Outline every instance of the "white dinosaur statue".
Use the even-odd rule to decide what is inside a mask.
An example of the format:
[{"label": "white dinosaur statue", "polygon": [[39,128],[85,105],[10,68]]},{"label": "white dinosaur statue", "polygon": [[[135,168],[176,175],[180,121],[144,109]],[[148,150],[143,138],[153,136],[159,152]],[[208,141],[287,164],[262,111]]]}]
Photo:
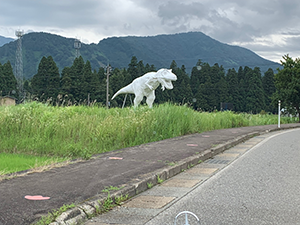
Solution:
[{"label": "white dinosaur statue", "polygon": [[117,95],[130,93],[135,94],[134,105],[134,107],[137,107],[143,99],[144,96],[146,96],[146,102],[150,109],[151,108],[155,99],[155,90],[161,83],[163,92],[165,88],[169,89],[173,89],[172,81],[176,81],[177,80],[177,76],[173,73],[172,74],[172,69],[161,69],[156,72],[151,72],[147,73],[144,75],[135,79],[128,85],[124,87],[114,94],[114,95],[111,100],[113,100]]}]

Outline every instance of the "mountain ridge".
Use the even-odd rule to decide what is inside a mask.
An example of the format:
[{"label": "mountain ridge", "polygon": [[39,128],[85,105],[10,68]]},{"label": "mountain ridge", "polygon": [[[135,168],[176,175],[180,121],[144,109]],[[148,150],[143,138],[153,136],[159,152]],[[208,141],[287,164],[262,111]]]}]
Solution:
[{"label": "mountain ridge", "polygon": [[15,40],[15,39],[2,36],[0,36],[0,47],[10,42]]},{"label": "mountain ridge", "polygon": [[[127,68],[132,56],[136,56],[138,60],[142,60],[144,63],[153,64],[156,68],[169,67],[172,61],[175,60],[178,66],[184,65],[189,73],[199,59],[212,65],[216,63],[223,66],[226,70],[232,68],[238,69],[239,66],[260,67],[261,71],[265,71],[269,68],[275,69],[281,66],[280,64],[263,58],[250,50],[242,47],[225,44],[210,37],[201,32],[190,32],[186,33],[179,33],[169,35],[165,34],[153,36],[137,37],[139,36],[115,37],[111,37],[103,39],[97,44],[82,44],[80,51],[83,58],[90,61],[93,69],[98,70],[100,66],[104,66],[109,63],[116,68]],[[42,57],[51,55],[61,71],[65,66],[71,66],[75,57],[74,38],[68,38],[53,34],[41,32],[25,34],[22,38],[24,75],[27,80],[37,73],[37,67]],[[14,65],[17,42],[13,41],[0,47],[0,63],[6,63],[8,59]]]}]

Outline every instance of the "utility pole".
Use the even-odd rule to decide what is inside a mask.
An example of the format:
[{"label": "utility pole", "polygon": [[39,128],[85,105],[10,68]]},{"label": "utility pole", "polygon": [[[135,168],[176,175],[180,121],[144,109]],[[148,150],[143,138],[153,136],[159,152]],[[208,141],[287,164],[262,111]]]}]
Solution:
[{"label": "utility pole", "polygon": [[281,107],[281,102],[279,99],[278,104],[278,128],[280,128],[280,121]]},{"label": "utility pole", "polygon": [[109,77],[111,69],[111,68],[108,64],[107,69],[107,73],[106,71],[107,78],[106,82],[107,80],[107,85],[106,100],[106,106],[108,110],[109,106],[109,103],[110,105],[109,100]]}]

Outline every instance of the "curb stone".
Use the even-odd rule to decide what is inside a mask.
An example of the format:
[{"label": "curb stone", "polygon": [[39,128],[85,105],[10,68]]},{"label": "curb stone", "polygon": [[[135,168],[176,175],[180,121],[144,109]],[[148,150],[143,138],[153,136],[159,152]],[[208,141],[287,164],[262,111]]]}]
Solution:
[{"label": "curb stone", "polygon": [[[193,156],[187,158],[178,162],[173,166],[167,166],[166,168],[160,169],[144,175],[134,181],[128,183],[120,190],[110,193],[110,197],[114,199],[122,195],[128,195],[128,199],[148,189],[148,185],[147,184],[151,182],[153,186],[158,184],[157,177],[165,181],[166,180],[193,166],[190,165],[196,165],[223,152],[228,149],[254,137],[271,132],[288,129],[299,128],[297,125],[293,127],[283,128],[277,128],[266,130],[262,132],[253,132],[245,135],[241,135],[237,137],[232,140],[218,145]],[[105,202],[107,198],[100,194],[101,195],[93,197],[94,200],[91,200],[81,204],[63,213],[53,222],[49,225],[74,225],[79,224],[89,219],[90,216],[96,214],[96,208],[101,207],[101,203]]]}]

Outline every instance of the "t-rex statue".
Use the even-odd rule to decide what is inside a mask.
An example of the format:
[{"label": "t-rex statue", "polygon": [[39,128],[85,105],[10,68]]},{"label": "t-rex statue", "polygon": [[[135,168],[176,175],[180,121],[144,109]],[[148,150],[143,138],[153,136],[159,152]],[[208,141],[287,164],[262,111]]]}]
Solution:
[{"label": "t-rex statue", "polygon": [[176,81],[177,80],[177,76],[173,73],[172,74],[172,69],[161,69],[156,72],[151,72],[147,73],[144,75],[135,79],[128,85],[122,88],[117,92],[114,95],[111,100],[113,100],[117,95],[130,93],[135,94],[134,103],[134,107],[137,107],[143,99],[144,96],[146,96],[146,102],[150,109],[151,108],[155,99],[155,90],[161,83],[163,92],[165,88],[169,89],[173,89],[172,81]]}]

